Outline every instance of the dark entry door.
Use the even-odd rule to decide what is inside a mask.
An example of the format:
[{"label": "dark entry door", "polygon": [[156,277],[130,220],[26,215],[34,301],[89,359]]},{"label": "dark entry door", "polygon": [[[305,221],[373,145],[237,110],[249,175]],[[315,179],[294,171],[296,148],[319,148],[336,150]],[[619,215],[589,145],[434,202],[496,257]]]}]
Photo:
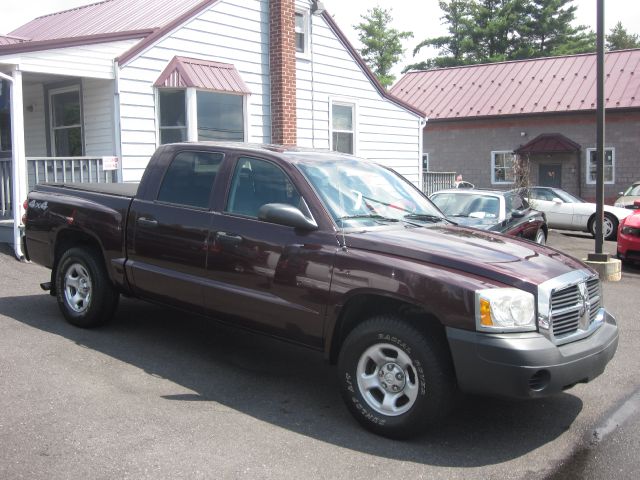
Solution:
[{"label": "dark entry door", "polygon": [[539,167],[539,185],[547,187],[561,188],[561,180],[562,168],[560,164],[540,164]]}]

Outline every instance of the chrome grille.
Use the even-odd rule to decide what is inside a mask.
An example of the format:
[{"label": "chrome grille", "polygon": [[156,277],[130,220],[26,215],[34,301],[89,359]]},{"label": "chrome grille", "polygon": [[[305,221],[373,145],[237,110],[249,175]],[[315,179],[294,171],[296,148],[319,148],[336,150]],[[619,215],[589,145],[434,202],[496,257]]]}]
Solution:
[{"label": "chrome grille", "polygon": [[581,291],[581,284],[576,284],[553,291],[550,301],[550,315],[553,333],[556,338],[563,337],[575,333],[580,329],[586,330],[591,322],[593,322],[601,305],[600,285],[598,278],[591,278],[585,282],[581,282],[586,288],[590,310],[589,313],[589,324],[585,325],[580,324],[585,305],[583,302]]}]

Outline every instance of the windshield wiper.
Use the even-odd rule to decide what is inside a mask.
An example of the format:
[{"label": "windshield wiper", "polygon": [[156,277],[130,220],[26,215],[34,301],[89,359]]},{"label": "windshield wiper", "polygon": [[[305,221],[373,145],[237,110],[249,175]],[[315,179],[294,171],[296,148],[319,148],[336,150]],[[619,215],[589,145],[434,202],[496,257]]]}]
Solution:
[{"label": "windshield wiper", "polygon": [[386,217],[381,215],[375,214],[359,214],[355,215],[351,215],[340,217],[339,220],[363,219],[367,219],[380,220],[390,222],[398,222],[399,220],[394,218]]},{"label": "windshield wiper", "polygon": [[447,220],[444,218],[436,215],[428,214],[411,213],[404,216],[405,219],[407,219],[437,223]]}]

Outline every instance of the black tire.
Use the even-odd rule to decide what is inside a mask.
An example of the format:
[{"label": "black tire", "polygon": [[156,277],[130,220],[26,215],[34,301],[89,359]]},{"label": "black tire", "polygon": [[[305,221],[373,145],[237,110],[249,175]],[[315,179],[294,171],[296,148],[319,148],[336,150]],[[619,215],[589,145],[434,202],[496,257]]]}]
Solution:
[{"label": "black tire", "polygon": [[119,301],[119,294],[108,277],[101,255],[95,249],[85,248],[71,248],[63,254],[58,264],[55,277],[56,295],[59,307],[66,320],[71,324],[83,328],[93,328],[106,324],[112,317]]},{"label": "black tire", "polygon": [[[605,222],[610,222],[611,228],[609,234],[606,234],[606,227],[607,226],[603,225],[603,229],[605,230],[604,239],[612,241],[617,239],[617,233],[619,222],[616,216],[610,213],[604,212],[604,218]],[[590,220],[589,225],[589,230],[591,234],[595,237],[596,236],[595,227],[595,217]]]},{"label": "black tire", "polygon": [[[443,333],[434,329],[433,334],[428,336],[400,318],[392,315],[380,315],[357,326],[347,337],[342,346],[338,361],[338,370],[341,392],[348,409],[363,426],[374,433],[391,438],[406,438],[420,433],[444,418],[451,408],[456,389],[455,376],[450,356]],[[384,399],[396,397],[395,403],[384,408]],[[387,359],[382,359],[374,353],[381,350]],[[372,361],[370,355],[380,359],[379,363]],[[403,360],[409,364],[403,368],[399,367]],[[380,380],[380,385],[371,386],[373,382]],[[366,388],[361,383],[368,382]],[[404,385],[401,380],[403,376],[404,371]]]}]

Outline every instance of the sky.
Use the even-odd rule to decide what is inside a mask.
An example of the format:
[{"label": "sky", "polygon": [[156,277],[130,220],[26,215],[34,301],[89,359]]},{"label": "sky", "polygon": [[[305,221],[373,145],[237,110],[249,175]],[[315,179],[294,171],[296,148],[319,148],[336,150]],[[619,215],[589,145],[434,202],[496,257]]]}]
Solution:
[{"label": "sky", "polygon": [[[391,10],[393,20],[392,27],[402,31],[414,32],[414,38],[405,41],[406,55],[397,67],[398,73],[402,66],[428,58],[425,52],[414,59],[411,53],[415,45],[426,38],[442,35],[446,32],[440,21],[442,13],[438,6],[438,0],[322,0],[327,10],[331,14],[352,43],[358,48],[360,44],[353,26],[361,21],[360,16],[376,6]],[[4,0],[0,13],[0,32],[5,34],[36,17],[85,4],[93,3],[89,0],[27,0],[23,2]],[[605,0],[605,22],[607,32],[620,20],[630,33],[640,33],[640,0]],[[574,0],[573,4],[577,6],[576,25],[585,25],[595,31],[596,25],[596,0]]]}]

